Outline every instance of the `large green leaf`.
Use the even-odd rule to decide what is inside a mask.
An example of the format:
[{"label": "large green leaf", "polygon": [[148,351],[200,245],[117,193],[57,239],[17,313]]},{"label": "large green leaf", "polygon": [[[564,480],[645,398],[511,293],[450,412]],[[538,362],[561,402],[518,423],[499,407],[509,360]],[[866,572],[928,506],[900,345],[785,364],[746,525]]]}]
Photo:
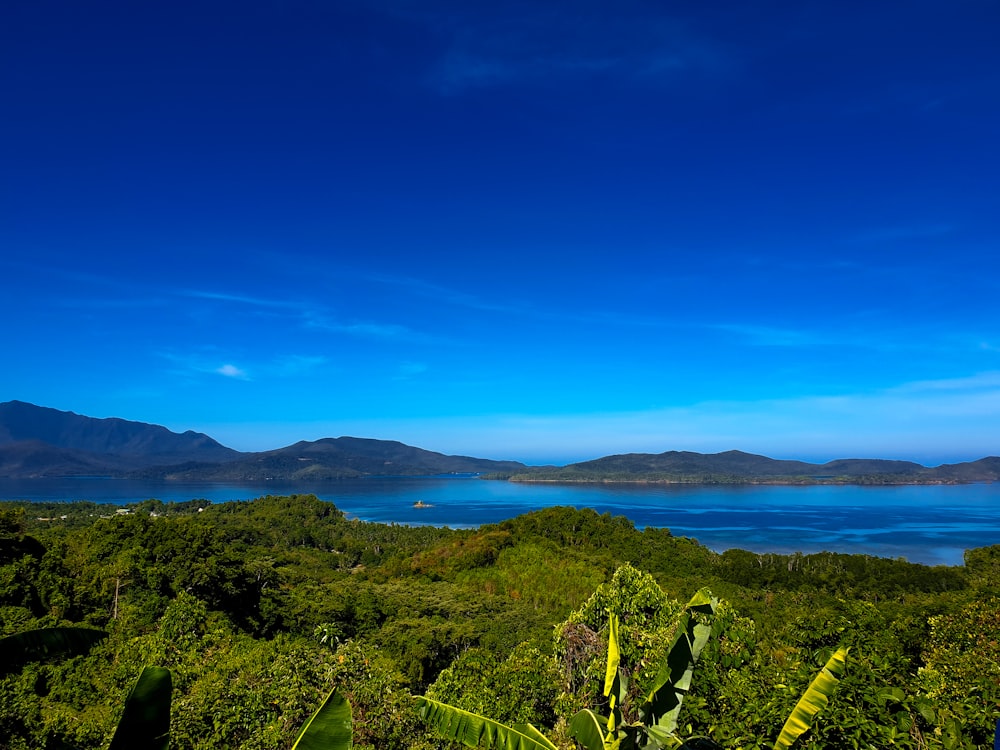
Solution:
[{"label": "large green leaf", "polygon": [[169,742],[169,730],[172,683],[170,670],[160,667],[146,667],[143,671],[126,701],[124,711],[108,750],[167,750]]},{"label": "large green leaf", "polygon": [[[712,627],[711,623],[718,605],[718,600],[712,597],[707,589],[700,589],[688,603],[678,624],[674,639],[639,710],[640,717],[646,726],[658,725],[670,733],[675,731],[683,697],[690,688],[694,668],[711,635]],[[695,616],[696,611],[706,615],[706,621],[700,623]]]},{"label": "large green leaf", "polygon": [[619,619],[617,615],[611,614],[609,618],[609,633],[608,654],[603,694],[607,696],[611,695],[613,684],[615,679],[618,675],[618,670],[620,663],[620,645],[618,633],[619,629]]},{"label": "large green leaf", "polygon": [[415,700],[415,705],[418,715],[435,729],[446,739],[457,741],[472,747],[496,748],[500,750],[557,750],[556,746],[530,724],[510,727],[482,716],[419,695]]},{"label": "large green leaf", "polygon": [[95,644],[109,635],[104,631],[89,628],[71,627],[53,627],[28,631],[0,638],[0,676],[14,672],[29,662],[60,656],[73,656],[86,653]]},{"label": "large green leaf", "polygon": [[622,720],[622,703],[627,693],[627,679],[620,668],[621,656],[619,634],[619,617],[613,613],[609,616],[608,637],[608,653],[603,694],[609,698],[609,706],[611,710],[606,722],[607,730],[609,734],[615,733]]},{"label": "large green leaf", "polygon": [[352,710],[349,702],[334,689],[327,697],[320,707],[304,725],[294,745],[292,750],[350,750],[353,741],[352,726]]},{"label": "large green leaf", "polygon": [[589,709],[583,709],[574,716],[569,725],[569,735],[587,750],[605,750],[605,740],[601,721],[597,715]]},{"label": "large green leaf", "polygon": [[673,731],[661,726],[655,725],[651,725],[645,728],[645,732],[650,742],[646,747],[659,748],[678,748],[682,746],[681,740]]},{"label": "large green leaf", "polygon": [[552,744],[544,734],[531,724],[527,723],[514,726],[518,731],[522,732],[528,736],[533,738],[543,746],[547,747]]},{"label": "large green leaf", "polygon": [[829,698],[835,690],[846,665],[847,648],[840,648],[831,657],[813,680],[792,711],[774,745],[774,750],[784,750],[790,747],[799,736],[809,729],[816,714],[827,705]]}]

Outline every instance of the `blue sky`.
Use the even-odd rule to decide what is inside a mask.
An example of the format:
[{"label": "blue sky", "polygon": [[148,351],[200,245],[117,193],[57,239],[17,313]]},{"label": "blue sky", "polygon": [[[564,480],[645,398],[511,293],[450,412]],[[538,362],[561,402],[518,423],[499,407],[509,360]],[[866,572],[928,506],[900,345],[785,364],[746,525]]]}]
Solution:
[{"label": "blue sky", "polygon": [[391,439],[448,453],[558,464],[621,452],[746,450],[781,458],[890,457],[931,464],[1000,454],[1000,44],[1000,6],[989,0],[843,2],[315,2],[83,3],[38,1],[6,10],[0,33],[0,284],[5,310],[0,400],[18,399],[98,417],[114,416],[206,432],[234,448],[257,451],[338,434]]}]

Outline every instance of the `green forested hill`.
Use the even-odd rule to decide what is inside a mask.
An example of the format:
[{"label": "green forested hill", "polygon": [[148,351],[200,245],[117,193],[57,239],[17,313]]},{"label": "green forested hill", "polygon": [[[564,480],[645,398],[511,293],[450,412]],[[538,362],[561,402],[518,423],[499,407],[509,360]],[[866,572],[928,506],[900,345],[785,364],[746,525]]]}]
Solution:
[{"label": "green forested hill", "polygon": [[713,454],[704,454],[686,451],[669,451],[658,454],[625,454],[609,456],[560,467],[547,467],[513,475],[516,481],[583,481],[722,483],[800,483],[901,484],[978,482],[1000,481],[1000,458],[990,457],[965,463],[928,467],[912,462],[880,459],[839,459],[822,464],[777,459],[734,450]]},{"label": "green forested hill", "polygon": [[273,450],[253,453],[239,452],[223,446],[208,436],[191,431],[176,433],[161,426],[113,418],[98,419],[18,401],[0,403],[0,477],[24,478],[97,475],[200,481],[256,481],[263,480],[308,481],[367,476],[429,475],[455,473],[516,472],[528,469],[521,463],[442,454],[388,440],[342,437],[300,442]]},{"label": "green forested hill", "polygon": [[306,494],[226,504],[144,502],[121,514],[95,504],[0,506],[0,636],[51,625],[74,624],[106,629],[111,636],[82,657],[27,665],[0,678],[0,748],[106,747],[126,693],[144,664],[164,665],[175,675],[171,748],[288,748],[302,722],[332,686],[339,686],[355,707],[355,744],[375,748],[426,748],[443,746],[415,716],[411,696],[426,693],[504,721],[533,721],[560,747],[573,747],[563,718],[579,707],[603,700],[590,679],[603,669],[603,608],[614,606],[634,615],[624,647],[634,656],[637,685],[643,680],[642,654],[661,648],[682,601],[705,585],[724,600],[716,636],[695,671],[692,694],[683,706],[684,732],[710,736],[726,747],[770,747],[791,706],[830,651],[840,645],[851,646],[847,677],[800,747],[988,747],[1000,708],[1000,546],[971,551],[963,567],[931,567],[859,555],[762,555],[735,550],[720,555],[664,529],[637,530],[627,519],[567,508],[550,508],[470,531],[374,524],[348,519],[335,507]]},{"label": "green forested hill", "polygon": [[458,473],[513,472],[526,470],[525,464],[509,461],[496,461],[464,456],[453,456],[425,450],[394,441],[342,437],[300,442],[277,450],[243,455],[240,459],[210,466],[200,465],[160,468],[132,474],[136,476],[162,477],[192,481],[259,481],[264,480],[311,481],[370,476],[414,476]]},{"label": "green forested hill", "polygon": [[[78,473],[109,473],[155,465],[177,464],[188,461],[221,462],[232,460],[241,453],[225,447],[206,435],[190,431],[175,433],[161,426],[115,418],[99,419],[18,401],[0,402],[0,476],[57,476]],[[13,460],[25,452],[30,453],[31,463],[26,467]]]}]

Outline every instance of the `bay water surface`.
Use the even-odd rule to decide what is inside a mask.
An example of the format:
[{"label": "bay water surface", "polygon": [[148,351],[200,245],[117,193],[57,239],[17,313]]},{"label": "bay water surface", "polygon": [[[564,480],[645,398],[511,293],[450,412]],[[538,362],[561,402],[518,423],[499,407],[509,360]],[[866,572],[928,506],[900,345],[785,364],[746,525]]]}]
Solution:
[{"label": "bay water surface", "polygon": [[906,559],[927,564],[960,565],[966,549],[1000,543],[1000,484],[908,486],[718,486],[602,484],[525,484],[451,476],[428,478],[377,478],[316,483],[215,484],[88,478],[16,480],[0,479],[0,500],[57,501],[87,500],[117,505],[155,498],[165,502],[205,499],[215,502],[252,499],[263,495],[312,494],[335,504],[350,517],[373,522],[467,528],[497,522],[548,506],[590,507],[601,513],[626,516],[638,527],[667,527],[677,536],[692,537],[717,552],[732,548],[781,553],[830,551]]}]

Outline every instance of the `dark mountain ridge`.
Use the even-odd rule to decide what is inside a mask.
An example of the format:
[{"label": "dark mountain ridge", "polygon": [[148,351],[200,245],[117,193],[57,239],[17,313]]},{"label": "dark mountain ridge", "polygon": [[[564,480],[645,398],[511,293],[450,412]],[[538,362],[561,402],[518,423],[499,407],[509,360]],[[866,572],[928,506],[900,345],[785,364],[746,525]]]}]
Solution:
[{"label": "dark mountain ridge", "polygon": [[160,463],[178,463],[190,460],[201,460],[217,462],[232,460],[240,455],[237,451],[223,446],[205,434],[188,431],[179,434],[160,426],[114,418],[98,419],[18,401],[0,403],[0,448],[27,441],[76,452],[99,465],[150,465]]},{"label": "dark mountain ridge", "polygon": [[572,464],[560,468],[540,470],[513,477],[520,481],[630,481],[706,483],[803,483],[838,482],[862,484],[1000,482],[1000,457],[989,457],[970,462],[929,467],[910,461],[878,459],[839,459],[820,464],[791,460],[781,460],[735,450],[713,454],[706,454],[684,451],[669,451],[659,454],[620,454]]},{"label": "dark mountain ridge", "polygon": [[447,455],[409,446],[399,442],[350,437],[323,438],[312,442],[304,441],[276,450],[242,455],[238,460],[215,466],[180,467],[166,471],[163,476],[170,479],[221,481],[261,481],[266,480],[315,481],[372,476],[421,476],[463,473],[527,472],[528,467],[521,463]]},{"label": "dark mountain ridge", "polygon": [[879,459],[838,459],[822,464],[815,464],[801,461],[776,459],[735,450],[712,454],[703,454],[684,451],[670,451],[660,454],[631,454],[611,456],[574,464],[567,467],[582,471],[648,473],[659,472],[681,474],[715,473],[726,472],[741,476],[771,476],[778,477],[805,476],[857,476],[871,474],[917,475],[927,472],[928,468],[914,462]]},{"label": "dark mountain ridge", "polygon": [[191,431],[176,433],[161,426],[115,418],[93,418],[18,401],[0,403],[0,477],[23,478],[74,476],[110,476],[153,479],[163,478],[196,481],[318,480],[385,475],[414,476],[459,473],[511,473],[529,470],[523,463],[443,455],[393,441],[349,437],[327,438],[312,442],[303,441],[275,450],[255,453],[241,452],[226,447],[204,434]]},{"label": "dark mountain ridge", "polygon": [[98,419],[18,401],[0,403],[0,477],[19,478],[82,476],[104,476],[195,481],[311,481],[370,476],[424,476],[460,473],[490,474],[525,481],[589,481],[725,483],[794,483],[817,482],[878,483],[955,483],[1000,481],[1000,456],[930,468],[913,462],[877,459],[839,459],[822,464],[770,458],[735,450],[712,454],[673,450],[658,454],[629,454],[613,455],[560,467],[530,467],[521,463],[443,454],[392,441],[352,437],[327,438],[300,442],[271,451],[240,452],[224,446],[205,434],[194,432],[175,433],[161,426],[115,418]]}]

